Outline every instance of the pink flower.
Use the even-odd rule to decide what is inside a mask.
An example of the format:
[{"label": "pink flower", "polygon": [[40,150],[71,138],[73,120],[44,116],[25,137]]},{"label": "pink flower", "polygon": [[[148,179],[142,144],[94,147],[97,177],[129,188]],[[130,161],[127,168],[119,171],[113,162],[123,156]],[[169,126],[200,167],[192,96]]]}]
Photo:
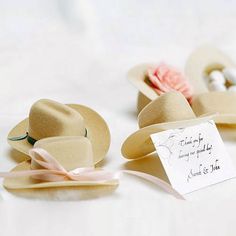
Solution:
[{"label": "pink flower", "polygon": [[191,102],[192,96],[193,94],[192,89],[189,83],[183,74],[174,68],[163,63],[162,63],[155,68],[151,68],[147,70],[147,75],[151,83],[153,88],[157,93],[159,95],[161,95],[167,92],[174,91],[178,91],[182,93],[189,102]]}]

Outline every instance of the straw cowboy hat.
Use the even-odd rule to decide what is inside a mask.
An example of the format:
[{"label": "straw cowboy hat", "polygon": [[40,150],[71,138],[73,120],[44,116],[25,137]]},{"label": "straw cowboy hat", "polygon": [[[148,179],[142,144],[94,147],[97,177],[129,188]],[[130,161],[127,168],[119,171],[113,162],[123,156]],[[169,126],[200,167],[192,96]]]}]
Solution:
[{"label": "straw cowboy hat", "polygon": [[115,185],[119,183],[114,174],[108,172],[101,169],[94,168],[94,160],[92,143],[88,138],[80,136],[62,136],[60,137],[54,137],[42,139],[38,141],[34,144],[34,148],[30,150],[31,160],[25,161],[19,164],[8,173],[0,173],[0,176],[5,177],[3,184],[6,189],[36,189],[58,187],[83,186]]},{"label": "straw cowboy hat", "polygon": [[149,68],[153,68],[157,65],[154,63],[143,63],[145,64],[141,64],[137,65],[129,70],[127,76],[128,80],[139,90],[138,96],[137,107],[138,113],[149,103],[153,100],[155,100],[158,96],[158,95],[150,85],[150,83],[147,77],[147,71]]},{"label": "straw cowboy hat", "polygon": [[85,106],[76,104],[70,104],[66,105],[47,99],[41,99],[33,104],[29,113],[29,117],[23,120],[12,129],[8,135],[8,142],[13,148],[28,155],[29,150],[31,149],[36,141],[49,137],[62,136],[82,136],[86,137],[91,141],[93,150],[94,162],[96,164],[104,158],[110,146],[110,134],[108,126],[102,117],[95,111]]},{"label": "straw cowboy hat", "polygon": [[[194,94],[191,103],[192,108],[194,112],[198,115],[202,115],[206,113],[217,112],[221,114],[215,121],[218,124],[235,124],[236,106],[235,102],[236,100],[236,93],[227,91],[225,92],[210,92],[207,87],[206,81],[204,81],[204,76],[212,71],[212,70],[217,69],[221,70],[228,67],[235,67],[232,61],[224,54],[217,49],[213,47],[207,45],[199,48],[194,52],[190,56],[186,64],[185,74],[188,79],[194,90]],[[147,76],[147,70],[151,68],[155,68],[157,64],[151,63],[137,65],[128,72],[128,79],[134,86],[138,88],[139,92],[137,105],[138,113],[148,104],[160,96],[157,93],[151,85]]]},{"label": "straw cowboy hat", "polygon": [[208,45],[204,45],[204,46],[197,48],[190,56],[187,61],[185,69],[185,75],[189,78],[190,82],[194,87],[195,95],[192,102],[192,108],[196,115],[201,115],[207,112],[219,112],[219,114],[214,121],[218,124],[235,124],[236,108],[236,93],[231,91],[215,92],[210,92],[207,86],[206,78],[212,71],[216,70],[221,71],[226,68],[235,68],[235,65],[231,59],[225,54],[216,48],[212,46]]},{"label": "straw cowboy hat", "polygon": [[218,49],[212,46],[208,45],[205,45],[198,48],[194,51],[192,53],[187,60],[185,68],[185,73],[186,75],[189,79],[194,88],[195,94],[200,94],[209,92],[205,78],[205,76],[214,70],[221,70],[225,68],[232,68],[236,66],[228,56]]},{"label": "straw cowboy hat", "polygon": [[197,118],[188,102],[183,95],[179,92],[170,92],[162,95],[147,105],[140,113],[138,117],[138,122],[140,129],[128,137],[123,144],[121,151],[124,157],[131,159],[135,159],[143,157],[148,155],[155,151],[155,148],[149,135],[169,129],[181,128],[193,125],[213,119],[215,115],[207,115]]}]

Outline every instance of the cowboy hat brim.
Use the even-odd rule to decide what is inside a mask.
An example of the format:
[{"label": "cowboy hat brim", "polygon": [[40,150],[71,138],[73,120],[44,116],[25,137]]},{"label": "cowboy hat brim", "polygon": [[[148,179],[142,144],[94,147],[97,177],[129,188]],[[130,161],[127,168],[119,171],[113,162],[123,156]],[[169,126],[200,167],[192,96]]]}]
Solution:
[{"label": "cowboy hat brim", "polygon": [[209,92],[206,81],[204,81],[206,74],[215,69],[221,70],[226,67],[235,67],[235,65],[231,59],[225,54],[216,48],[207,44],[196,49],[189,57],[186,64],[185,69],[185,73],[191,84],[193,85],[195,93],[196,94],[202,93]]},{"label": "cowboy hat brim", "polygon": [[[102,160],[105,156],[108,151],[110,144],[110,134],[109,129],[105,121],[98,113],[91,109],[85,106],[76,104],[66,104],[70,107],[74,109],[82,115],[84,119],[86,130],[87,128],[87,136],[91,142],[93,150],[94,158],[94,164],[95,164]],[[28,155],[28,152],[33,146],[25,139],[14,141],[10,140],[9,138],[13,137],[17,137],[23,135],[27,132],[28,124],[28,117],[18,124],[12,129],[8,135],[8,142],[13,148],[27,155]]]},{"label": "cowboy hat brim", "polygon": [[151,125],[140,129],[128,137],[123,144],[122,147],[121,151],[123,156],[128,159],[136,159],[144,157],[154,152],[155,148],[150,136],[155,133],[156,133],[170,129],[173,129],[186,127],[202,123],[202,122],[206,122],[211,119],[215,120],[214,119],[215,115],[207,115],[200,117],[196,118],[187,120],[183,120],[179,121],[162,123]]},{"label": "cowboy hat brim", "polygon": [[[42,182],[38,180],[34,179],[29,176],[24,176],[26,177],[9,178],[5,178],[3,184],[4,187],[8,189],[38,189],[47,188],[60,187],[91,186],[114,185],[118,185],[118,180],[104,181],[99,182],[89,181],[70,181],[48,182]],[[30,161],[24,161],[11,170],[11,172],[18,171],[24,171],[31,170],[31,168]]]},{"label": "cowboy hat brim", "polygon": [[153,100],[157,98],[159,96],[151,86],[147,83],[147,79],[146,74],[148,69],[157,67],[156,66],[156,64],[152,63],[143,63],[145,64],[141,64],[137,65],[129,70],[127,76],[128,80],[143,94],[148,98],[151,100]]},{"label": "cowboy hat brim", "polygon": [[236,97],[236,93],[231,91],[226,91],[220,92],[216,91],[214,92],[209,92],[200,94],[194,97],[192,101],[192,108],[194,112],[197,116],[200,116],[207,113],[218,113],[214,120],[218,124],[236,125],[236,103],[235,105]]}]

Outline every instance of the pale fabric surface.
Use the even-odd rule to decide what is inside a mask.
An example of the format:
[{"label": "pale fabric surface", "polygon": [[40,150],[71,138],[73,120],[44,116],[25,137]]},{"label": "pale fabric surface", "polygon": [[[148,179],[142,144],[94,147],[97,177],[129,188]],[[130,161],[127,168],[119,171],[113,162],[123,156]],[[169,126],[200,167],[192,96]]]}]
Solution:
[{"label": "pale fabric surface", "polygon": [[[26,117],[30,105],[39,98],[50,98],[65,103],[76,102],[90,106],[102,114],[109,124],[112,134],[112,143],[105,166],[110,169],[119,169],[125,162],[120,153],[120,147],[124,139],[138,128],[134,115],[136,98],[136,90],[125,79],[126,71],[133,65],[143,62],[164,60],[182,69],[188,55],[196,46],[206,42],[213,42],[236,60],[236,30],[236,1],[154,1],[126,1],[82,1],[42,0],[5,1],[1,0],[0,5],[0,76],[1,80],[0,91],[0,150],[1,156],[0,167],[1,171],[8,170],[16,165],[17,160],[10,154],[6,139],[8,132],[17,122]],[[59,199],[74,198],[75,201],[61,201],[37,200],[14,196],[0,186],[0,236],[25,235],[133,235],[137,236],[168,235],[235,235],[236,187],[236,178],[188,195],[188,202],[180,201],[149,184],[134,177],[124,176],[119,187],[115,193],[98,198],[87,199],[86,193],[78,196],[72,192],[46,192],[45,197]],[[236,148],[234,142],[227,142],[227,147],[236,166]],[[224,134],[225,139],[235,140],[235,134]]]}]

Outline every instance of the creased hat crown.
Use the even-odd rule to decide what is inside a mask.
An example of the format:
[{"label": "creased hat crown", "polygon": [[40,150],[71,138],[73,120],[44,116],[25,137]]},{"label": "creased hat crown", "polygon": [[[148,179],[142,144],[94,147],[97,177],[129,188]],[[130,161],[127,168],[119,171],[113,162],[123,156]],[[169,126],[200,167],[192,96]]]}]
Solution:
[{"label": "creased hat crown", "polygon": [[85,129],[84,120],[82,116],[75,110],[66,105],[47,99],[41,99],[32,105],[29,116],[28,131],[29,135],[36,140],[40,140],[40,139],[49,137],[58,136],[84,136],[86,131]]},{"label": "creased hat crown", "polygon": [[[35,143],[34,148],[41,148],[47,151],[51,155],[68,171],[73,170],[77,168],[84,167],[90,167],[94,166],[93,154],[92,149],[92,145],[89,139],[81,136],[73,136],[69,137],[65,136],[63,137],[56,137],[46,138],[39,141]],[[43,168],[33,161],[31,163],[31,169],[40,169]]]},{"label": "creased hat crown", "polygon": [[142,128],[150,125],[169,122],[173,122],[182,120],[186,120],[196,118],[196,117],[191,107],[188,102],[183,95],[179,92],[170,92],[162,95],[147,105],[140,113],[138,117],[138,119],[139,127]]}]

